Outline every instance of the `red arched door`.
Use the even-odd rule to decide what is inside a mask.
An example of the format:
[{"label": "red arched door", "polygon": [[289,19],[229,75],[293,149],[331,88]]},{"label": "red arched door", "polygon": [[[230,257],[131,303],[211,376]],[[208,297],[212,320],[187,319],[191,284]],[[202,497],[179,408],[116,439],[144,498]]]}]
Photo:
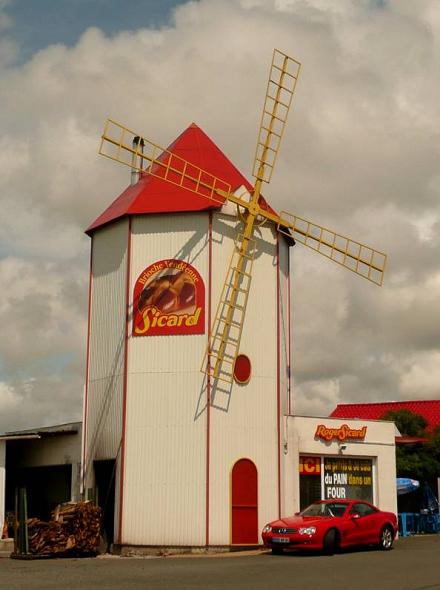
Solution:
[{"label": "red arched door", "polygon": [[258,526],[258,478],[256,466],[250,459],[240,459],[234,465],[232,471],[231,500],[232,544],[240,544],[253,545],[259,543]]}]

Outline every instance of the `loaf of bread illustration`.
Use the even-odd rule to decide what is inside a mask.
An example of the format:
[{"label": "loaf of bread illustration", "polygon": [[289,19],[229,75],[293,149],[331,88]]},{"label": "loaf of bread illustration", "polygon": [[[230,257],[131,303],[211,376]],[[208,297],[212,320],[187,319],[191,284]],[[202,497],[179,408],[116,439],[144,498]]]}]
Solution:
[{"label": "loaf of bread illustration", "polygon": [[145,308],[154,306],[160,311],[165,314],[172,313],[185,309],[195,304],[195,287],[191,278],[183,271],[179,271],[174,274],[167,274],[154,279],[150,282],[146,283],[139,297],[137,308],[141,313]]}]

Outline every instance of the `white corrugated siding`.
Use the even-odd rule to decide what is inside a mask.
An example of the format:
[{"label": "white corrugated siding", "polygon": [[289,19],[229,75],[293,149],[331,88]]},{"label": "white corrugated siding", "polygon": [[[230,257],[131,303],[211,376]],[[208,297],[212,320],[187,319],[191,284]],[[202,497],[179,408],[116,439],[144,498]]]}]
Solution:
[{"label": "white corrugated siding", "polygon": [[289,475],[286,451],[288,450],[288,445],[287,420],[286,416],[289,412],[289,391],[290,351],[289,337],[290,309],[289,284],[289,247],[285,239],[280,236],[279,241],[279,300],[280,322],[280,390],[281,412],[281,452],[280,456],[281,462],[281,515],[292,513],[291,508],[294,499],[288,497],[287,481],[292,479]]},{"label": "white corrugated siding", "polygon": [[[122,543],[127,544],[154,545],[204,545],[206,521],[206,444],[207,428],[205,379],[199,370],[207,342],[205,335],[129,337],[128,361]],[[226,545],[230,543],[230,476],[233,463],[246,456],[257,465],[259,489],[259,528],[278,515],[277,350],[277,278],[276,235],[273,228],[264,226],[255,230],[258,247],[240,352],[248,355],[252,363],[252,377],[248,385],[233,385],[230,391],[213,390],[212,397],[210,436],[210,544]],[[108,458],[116,456],[121,436],[123,371],[125,327],[125,280],[128,221],[98,230],[94,237],[88,425],[88,445],[97,431],[94,458]],[[132,302],[134,284],[142,271],[151,264],[162,259],[175,258],[190,262],[203,277],[208,305],[208,213],[135,217],[132,221],[130,288],[129,298]],[[213,225],[212,318],[215,312],[238,228],[237,219],[215,212]],[[281,369],[281,397],[283,408],[287,408],[287,293],[288,251],[284,240],[280,240],[280,281],[282,324],[280,335]],[[117,482],[116,514],[118,510],[119,482]]]},{"label": "white corrugated siding", "polygon": [[[258,475],[259,528],[278,515],[277,405],[277,281],[276,238],[271,226],[256,229],[257,254],[254,264],[252,283],[240,348],[240,352],[249,356],[252,364],[252,377],[247,385],[233,385],[229,395],[219,392],[213,392],[213,406],[211,411],[210,538],[210,543],[223,545],[231,543],[230,520],[230,476],[233,464],[239,459],[245,457],[250,459],[256,464]],[[237,220],[215,213],[213,244],[213,299],[214,309],[222,287],[236,232]]]},{"label": "white corrugated siding", "polygon": [[[200,367],[208,335],[197,335],[136,337],[129,340],[128,363],[125,472],[124,476],[123,543],[150,545],[203,545],[205,540],[206,456],[206,414],[203,410],[206,398]],[[171,258],[184,260],[192,264],[201,275],[205,283],[206,297],[208,290],[208,214],[167,215],[136,217],[132,224],[132,252],[130,300],[132,300],[134,284],[143,270],[156,261]]]},{"label": "white corrugated siding", "polygon": [[288,392],[289,381],[290,361],[289,357],[290,353],[289,336],[290,311],[289,290],[289,247],[285,239],[280,236],[279,243],[279,291],[280,329],[280,383],[282,395],[281,396],[281,411],[282,415],[288,414],[289,408],[289,390]]},{"label": "white corrugated siding", "polygon": [[5,511],[5,494],[6,472],[6,441],[0,439],[0,523],[4,523]]},{"label": "white corrugated siding", "polygon": [[89,360],[89,377],[87,403],[87,479],[91,476],[92,460],[116,458],[121,438],[125,327],[125,303],[128,221],[122,221],[100,229],[93,234],[93,244],[90,339]]}]

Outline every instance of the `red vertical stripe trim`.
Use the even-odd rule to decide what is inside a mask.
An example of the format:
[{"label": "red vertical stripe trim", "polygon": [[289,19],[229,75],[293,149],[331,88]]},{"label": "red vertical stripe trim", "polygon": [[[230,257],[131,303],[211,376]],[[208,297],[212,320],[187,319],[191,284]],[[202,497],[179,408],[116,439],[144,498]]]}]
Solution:
[{"label": "red vertical stripe trim", "polygon": [[88,469],[88,460],[90,460],[87,451],[87,427],[88,405],[89,378],[90,366],[90,346],[91,324],[92,285],[93,281],[93,275],[92,271],[93,267],[93,237],[92,237],[90,250],[89,273],[88,307],[87,343],[86,346],[86,362],[85,385],[85,392],[83,424],[83,435],[82,464],[82,492],[85,498],[86,489],[85,488],[86,469]]},{"label": "red vertical stripe trim", "polygon": [[288,257],[287,276],[288,276],[287,287],[288,292],[287,301],[288,311],[287,309],[288,317],[288,414],[292,416],[292,404],[291,397],[292,393],[291,386],[291,325],[291,293],[290,270],[290,247],[287,250]]},{"label": "red vertical stripe trim", "polygon": [[280,310],[280,264],[279,241],[279,235],[277,232],[277,246],[276,250],[277,262],[277,288],[276,292],[277,302],[277,444],[277,457],[278,479],[278,518],[281,518],[281,411],[280,388]]},{"label": "red vertical stripe trim", "polygon": [[[209,546],[209,535],[210,529],[209,525],[210,517],[210,432],[210,419],[211,415],[210,411],[211,405],[211,383],[209,367],[208,366],[207,379],[207,410],[206,455],[206,540],[206,546]],[[212,212],[209,212],[209,231],[208,254],[208,323],[208,347],[211,339],[211,313],[212,291]],[[210,363],[209,355],[206,362]]]},{"label": "red vertical stripe trim", "polygon": [[119,544],[122,544],[123,504],[124,492],[125,459],[126,417],[127,393],[128,367],[127,363],[128,359],[128,348],[129,326],[130,316],[129,312],[130,304],[130,285],[131,263],[131,232],[132,220],[129,216],[128,221],[127,256],[126,267],[126,290],[125,307],[126,311],[125,318],[125,334],[124,357],[123,395],[122,406],[122,423],[121,446],[120,488],[119,524],[119,531],[118,538]]}]

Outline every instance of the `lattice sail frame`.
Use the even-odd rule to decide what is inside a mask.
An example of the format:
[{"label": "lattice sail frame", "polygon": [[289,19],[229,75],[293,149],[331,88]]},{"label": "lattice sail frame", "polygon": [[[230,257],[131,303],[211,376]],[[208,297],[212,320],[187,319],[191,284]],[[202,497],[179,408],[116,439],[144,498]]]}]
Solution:
[{"label": "lattice sail frame", "polygon": [[142,174],[146,173],[188,190],[215,202],[220,204],[224,203],[225,198],[231,191],[231,185],[197,166],[178,156],[166,149],[143,137],[112,119],[107,119],[101,139],[99,154],[130,167]]},{"label": "lattice sail frame", "polygon": [[282,211],[280,215],[280,221],[277,226],[280,232],[293,238],[298,242],[317,252],[379,286],[382,286],[386,263],[386,254],[336,232],[288,212]]},{"label": "lattice sail frame", "polygon": [[[245,255],[242,255],[243,234],[238,234],[234,243],[234,247],[212,325],[209,337],[209,343],[202,362],[201,371],[215,379],[230,383],[232,380],[235,360],[239,352],[242,333],[252,278],[253,265],[256,251],[256,241],[251,239]],[[224,370],[225,363],[229,370]]]},{"label": "lattice sail frame", "polygon": [[300,71],[301,65],[298,61],[275,49],[273,55],[261,119],[254,160],[253,171],[253,176],[266,183],[270,182],[284,132],[288,114],[292,101]]}]

